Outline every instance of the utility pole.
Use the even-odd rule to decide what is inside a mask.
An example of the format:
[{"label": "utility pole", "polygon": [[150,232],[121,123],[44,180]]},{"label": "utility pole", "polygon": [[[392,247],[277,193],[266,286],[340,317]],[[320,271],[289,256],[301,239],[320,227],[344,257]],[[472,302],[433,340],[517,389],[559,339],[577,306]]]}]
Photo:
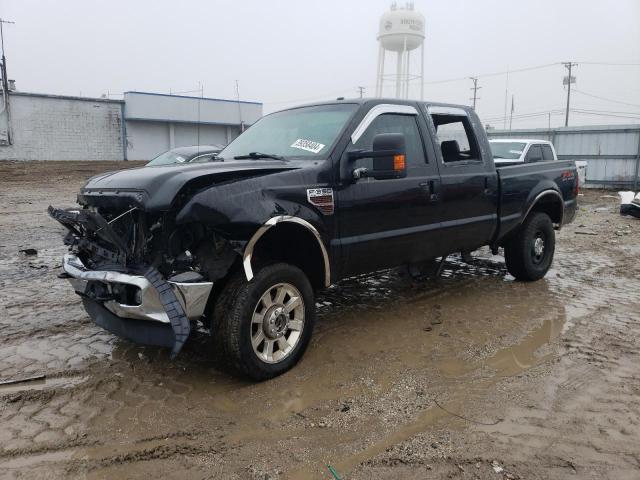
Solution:
[{"label": "utility pole", "polygon": [[363,95],[365,88],[364,86],[357,86],[359,87],[355,87],[359,90],[359,97],[362,98],[363,98]]},{"label": "utility pole", "polygon": [[237,102],[238,110],[240,126],[240,133],[243,133],[245,129],[244,123],[242,119],[242,111],[240,103],[239,82],[240,81],[236,80],[235,81],[236,98]]},{"label": "utility pole", "polygon": [[577,63],[567,62],[563,62],[563,64],[568,70],[568,76],[563,78],[563,85],[567,85],[567,99],[565,121],[565,127],[569,126],[568,125],[569,118],[570,102],[571,84],[575,82],[575,77],[572,76],[572,67],[577,66]]},{"label": "utility pole", "polygon": [[2,78],[2,86],[4,91],[8,91],[8,82],[6,66],[6,61],[4,43],[3,24],[16,24],[12,21],[3,20],[5,19],[0,18],[0,36],[1,52],[2,72],[1,70]]},{"label": "utility pole", "polygon": [[514,109],[514,96],[512,93],[512,98],[510,114],[509,126],[509,130],[513,129],[512,128],[512,124]]},{"label": "utility pole", "polygon": [[4,113],[6,117],[7,126],[6,141],[10,146],[12,144],[10,120],[9,97],[9,84],[6,63],[3,30],[3,24],[15,24],[15,22],[6,20],[0,18],[0,33],[1,55],[0,75],[2,76],[2,89],[3,105],[0,114]]},{"label": "utility pole", "polygon": [[478,81],[478,77],[470,77],[473,83],[473,87],[471,87],[471,90],[473,90],[473,98],[471,99],[473,102],[473,106],[472,104],[474,111],[476,108],[476,103],[479,98],[478,96],[477,98],[477,91],[482,88],[477,85]]},{"label": "utility pole", "polygon": [[198,89],[200,94],[200,98],[197,103],[197,139],[198,151],[197,153],[199,154],[200,141],[201,119],[201,100],[203,97],[203,86],[202,82],[199,81],[199,87]]}]

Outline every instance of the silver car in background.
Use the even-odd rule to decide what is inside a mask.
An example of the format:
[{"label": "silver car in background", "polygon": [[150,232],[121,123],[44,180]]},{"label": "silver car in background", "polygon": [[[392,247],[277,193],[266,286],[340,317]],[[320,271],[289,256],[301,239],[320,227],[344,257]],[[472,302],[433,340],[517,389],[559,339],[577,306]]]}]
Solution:
[{"label": "silver car in background", "polygon": [[192,146],[178,147],[167,151],[159,155],[146,164],[146,166],[163,166],[175,164],[206,162],[215,160],[215,156],[225,147],[221,145],[196,145]]}]

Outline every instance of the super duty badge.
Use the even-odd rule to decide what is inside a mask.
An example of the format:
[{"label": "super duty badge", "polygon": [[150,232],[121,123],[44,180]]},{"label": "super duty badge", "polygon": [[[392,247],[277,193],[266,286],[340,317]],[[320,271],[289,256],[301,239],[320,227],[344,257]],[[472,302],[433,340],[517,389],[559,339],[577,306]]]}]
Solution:
[{"label": "super duty badge", "polygon": [[313,188],[311,189],[307,189],[307,196],[308,202],[315,206],[325,215],[332,215],[334,212],[334,203],[333,188]]}]

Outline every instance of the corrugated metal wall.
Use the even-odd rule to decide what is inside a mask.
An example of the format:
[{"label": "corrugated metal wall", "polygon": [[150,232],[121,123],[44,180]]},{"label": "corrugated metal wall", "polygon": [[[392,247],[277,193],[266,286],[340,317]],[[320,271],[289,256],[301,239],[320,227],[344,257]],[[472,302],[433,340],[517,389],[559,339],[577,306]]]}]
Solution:
[{"label": "corrugated metal wall", "polygon": [[497,130],[487,130],[488,138],[532,138],[548,140],[553,143],[560,159],[582,160],[587,162],[586,175],[586,182],[591,185],[632,186],[637,187],[640,183],[639,175],[640,159],[640,125],[610,125],[606,126],[570,127],[547,129],[513,130],[509,131]]}]

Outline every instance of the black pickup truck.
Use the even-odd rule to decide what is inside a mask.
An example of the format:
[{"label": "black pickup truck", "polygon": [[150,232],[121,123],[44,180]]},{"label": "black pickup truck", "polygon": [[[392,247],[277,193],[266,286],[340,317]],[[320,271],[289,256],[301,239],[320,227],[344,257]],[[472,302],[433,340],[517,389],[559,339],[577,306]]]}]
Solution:
[{"label": "black pickup truck", "polygon": [[578,177],[574,161],[557,161],[495,168],[488,140],[476,113],[467,107],[425,102],[377,99],[373,100],[343,100],[288,109],[263,117],[209,162],[140,168],[98,175],[88,180],[78,195],[79,210],[49,209],[49,214],[70,230],[64,240],[71,247],[63,262],[64,271],[96,324],[134,342],[171,347],[175,356],[189,336],[192,322],[201,320],[210,327],[213,344],[237,370],[255,379],[266,379],[285,372],[298,362],[308,345],[314,325],[314,292],[351,275],[405,265],[420,266],[458,251],[466,254],[487,244],[495,253],[503,246],[507,268],[517,280],[531,281],[543,278],[553,261],[556,229],[573,220],[577,207]]}]

